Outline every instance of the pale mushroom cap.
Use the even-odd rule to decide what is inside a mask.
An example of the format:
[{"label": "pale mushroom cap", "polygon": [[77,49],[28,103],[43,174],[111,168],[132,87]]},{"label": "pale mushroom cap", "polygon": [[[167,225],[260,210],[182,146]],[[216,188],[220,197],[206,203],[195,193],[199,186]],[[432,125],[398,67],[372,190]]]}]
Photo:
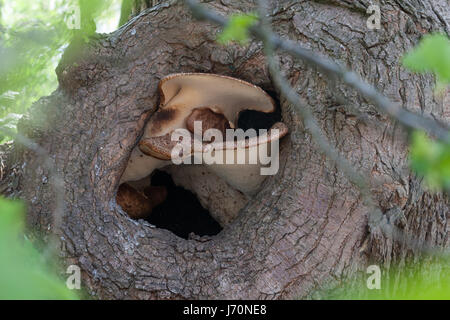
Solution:
[{"label": "pale mushroom cap", "polygon": [[177,128],[186,128],[185,120],[191,113],[193,109],[200,108],[209,108],[215,112],[223,114],[234,126],[236,124],[240,112],[244,110],[254,110],[269,113],[275,111],[275,104],[272,98],[263,90],[257,86],[239,79],[221,75],[200,73],[180,73],[170,75],[162,79],[159,84],[159,89],[161,100],[160,108],[151,118],[143,137],[152,137],[164,135]]},{"label": "pale mushroom cap", "polygon": [[[233,144],[229,145],[223,142],[214,143],[205,146],[213,148],[216,159],[223,159],[224,164],[212,164],[208,166],[209,170],[226,181],[232,186],[245,194],[250,195],[254,194],[261,186],[267,176],[261,174],[261,164],[260,153],[271,156],[271,161],[278,161],[279,154],[276,151],[275,155],[271,153],[271,143],[280,139],[288,133],[288,128],[284,123],[278,122],[273,125],[266,135],[250,138],[243,141],[237,141]],[[226,164],[225,160],[228,156],[228,151],[233,153],[233,159],[246,159],[246,164]],[[202,152],[206,152],[205,147]]]}]

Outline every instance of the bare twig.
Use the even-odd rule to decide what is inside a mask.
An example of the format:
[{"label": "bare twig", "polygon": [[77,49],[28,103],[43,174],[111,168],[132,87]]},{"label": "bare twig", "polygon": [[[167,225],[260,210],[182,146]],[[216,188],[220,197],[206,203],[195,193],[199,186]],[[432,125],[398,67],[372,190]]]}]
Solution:
[{"label": "bare twig", "polygon": [[[367,182],[367,178],[357,172],[349,162],[344,158],[340,156],[339,152],[335,147],[331,145],[319,126],[312,112],[310,107],[304,98],[297,94],[282,75],[278,64],[275,58],[274,47],[268,36],[263,36],[262,40],[264,45],[264,53],[267,60],[269,71],[273,79],[275,86],[279,89],[282,94],[301,116],[307,129],[310,133],[322,152],[337,165],[339,169],[343,171],[350,181],[356,185],[361,191],[365,203],[371,207],[375,207],[371,196]],[[260,1],[260,7],[261,24],[259,26],[262,35],[271,33],[269,22],[266,17],[265,1]]]},{"label": "bare twig", "polygon": [[[394,240],[405,245],[411,249],[418,249],[429,254],[443,254],[428,244],[424,244],[414,237],[405,233],[393,224],[388,223],[380,209],[373,200],[368,182],[369,178],[357,172],[347,159],[343,158],[335,147],[330,144],[320,128],[312,112],[311,106],[299,95],[295,91],[281,73],[280,68],[275,58],[275,48],[270,40],[269,36],[263,37],[264,51],[270,73],[276,86],[289,102],[302,117],[305,125],[314,140],[318,145],[322,153],[332,160],[351,182],[358,187],[362,196],[364,204],[368,207],[368,223],[373,232],[378,229],[386,236],[390,237]],[[267,0],[259,0],[259,10],[261,22],[258,28],[263,36],[272,34],[267,12]]]},{"label": "bare twig", "polygon": [[[332,60],[323,57],[299,45],[293,41],[282,39],[271,31],[264,31],[258,26],[253,26],[249,30],[254,37],[260,40],[266,39],[266,42],[270,43],[274,50],[280,49],[302,60],[311,65],[316,67],[331,78],[340,78],[344,83],[353,88],[362,96],[372,103],[380,110],[392,117],[405,127],[411,129],[418,129],[423,130],[441,141],[450,142],[450,131],[439,123],[433,119],[425,117],[409,111],[394,103],[377,91],[375,87],[365,82],[357,75],[353,72],[347,70]],[[200,20],[207,20],[223,27],[228,24],[228,19],[206,9],[195,0],[186,0],[186,2],[192,12],[194,17]]]}]

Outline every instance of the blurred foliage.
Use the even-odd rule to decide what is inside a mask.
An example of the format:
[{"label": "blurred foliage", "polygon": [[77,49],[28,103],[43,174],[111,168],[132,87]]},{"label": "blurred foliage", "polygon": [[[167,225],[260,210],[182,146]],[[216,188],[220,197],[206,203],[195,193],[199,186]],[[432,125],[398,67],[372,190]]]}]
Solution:
[{"label": "blurred foliage", "polygon": [[422,38],[418,46],[411,52],[406,55],[403,59],[403,65],[415,72],[432,72],[436,75],[437,83],[439,89],[450,83],[450,40],[445,34],[433,34],[431,35],[427,35]]},{"label": "blurred foliage", "polygon": [[0,198],[0,299],[79,299],[74,291],[69,290],[62,279],[60,279],[51,271],[51,267],[43,260],[43,255],[35,249],[31,242],[24,236],[24,218],[25,206],[20,202]]},{"label": "blurred foliage", "polygon": [[228,44],[233,41],[243,45],[247,44],[249,40],[249,33],[248,29],[252,26],[257,23],[258,19],[257,15],[253,13],[247,14],[234,14],[229,17],[229,21],[226,27],[222,31],[219,35],[217,41],[222,44]]},{"label": "blurred foliage", "polygon": [[[97,31],[111,31],[117,27],[121,0],[0,0],[0,126],[15,130],[17,122],[30,105],[39,98],[50,94],[58,86],[55,70],[64,50],[75,36],[81,36],[87,41]],[[21,202],[0,199],[0,299],[77,299],[77,295],[66,287],[63,281],[54,274],[54,269],[23,233],[25,207]],[[79,29],[69,29],[68,20],[80,22]],[[73,16],[77,11],[81,14],[77,17]],[[4,141],[6,137],[0,137],[0,141]]]},{"label": "blurred foliage", "polygon": [[424,177],[428,185],[433,189],[442,189],[450,190],[450,144],[432,140],[423,132],[417,131],[412,134],[410,150],[411,168]]},{"label": "blurred foliage", "polygon": [[[0,122],[14,128],[17,121],[17,116],[8,116],[11,112],[16,115],[23,114],[32,103],[43,96],[48,95],[57,88],[57,80],[55,70],[64,50],[74,36],[81,36],[87,41],[96,31],[112,31],[111,25],[116,27],[120,12],[120,0],[4,0],[0,5]],[[74,19],[75,8],[79,8],[79,30],[69,29],[67,23],[69,19]]]},{"label": "blurred foliage", "polygon": [[80,9],[81,19],[80,30],[85,37],[86,41],[88,41],[88,37],[91,36],[97,32],[100,32],[98,26],[101,20],[105,20],[110,19],[112,15],[116,18],[113,23],[116,27],[118,24],[117,19],[119,18],[120,12],[120,8],[117,4],[123,2],[120,0],[78,0]]},{"label": "blurred foliage", "polygon": [[[411,167],[414,171],[423,176],[428,185],[433,189],[443,189],[450,190],[450,136],[447,143],[431,140],[424,132],[413,132],[411,138],[410,155]],[[443,91],[450,82],[450,40],[446,35],[440,34],[425,35],[416,48],[406,55],[403,59],[403,65],[415,72],[432,72],[436,75],[438,91]]]},{"label": "blurred foliage", "polygon": [[348,281],[343,282],[341,286],[335,287],[329,290],[318,291],[322,299],[355,300],[361,299],[380,300],[450,300],[450,256],[443,255],[432,260],[406,264],[406,265],[391,267],[388,271],[381,268],[380,289],[368,289],[367,284],[367,279],[373,274],[363,272],[360,276]]},{"label": "blurred foliage", "polygon": [[24,113],[28,106],[41,96],[49,93],[56,88],[56,76],[54,72],[55,59],[61,54],[63,46],[67,43],[70,37],[70,33],[64,21],[64,17],[52,10],[47,10],[43,2],[15,1],[8,8],[14,12],[18,12],[17,16],[3,10],[3,18],[6,12],[10,18],[8,20],[4,18],[0,27],[0,118],[4,118],[9,112]]},{"label": "blurred foliage", "polygon": [[119,26],[121,26],[125,24],[128,20],[132,13],[133,4],[134,0],[123,0],[122,3],[121,8],[121,12],[119,22]]}]

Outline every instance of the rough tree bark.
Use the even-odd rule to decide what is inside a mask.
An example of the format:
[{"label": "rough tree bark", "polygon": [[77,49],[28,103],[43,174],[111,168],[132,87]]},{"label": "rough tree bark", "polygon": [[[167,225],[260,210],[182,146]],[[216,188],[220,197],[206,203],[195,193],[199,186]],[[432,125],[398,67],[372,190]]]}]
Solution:
[{"label": "rough tree bark", "polygon": [[[235,45],[224,47],[215,43],[216,27],[194,20],[182,2],[170,1],[145,11],[118,30],[86,45],[70,45],[57,70],[60,86],[53,94],[38,101],[19,125],[19,131],[47,149],[65,183],[65,214],[60,232],[64,261],[68,264],[79,264],[83,273],[83,283],[91,295],[103,298],[239,298],[268,299],[306,297],[326,284],[351,275],[372,261],[385,264],[419,254],[367,227],[367,208],[363,205],[358,191],[317,149],[298,117],[292,113],[284,98],[280,97],[283,117],[291,132],[281,143],[281,166],[278,175],[267,179],[262,189],[242,211],[237,219],[216,236],[183,240],[170,232],[130,218],[115,204],[115,194],[129,155],[158,103],[157,86],[159,78],[174,72],[203,72],[225,74],[257,84],[267,90],[274,90],[266,69],[260,43],[252,42],[245,48]],[[401,102],[408,109],[450,123],[449,97],[440,99],[433,96],[433,81],[431,77],[413,75],[400,66],[399,57],[417,43],[421,35],[434,31],[449,32],[448,3],[444,0],[381,0],[382,30],[369,31],[366,26],[368,1],[285,1],[272,1],[273,28],[280,34],[352,68],[394,101]],[[366,171],[380,183],[373,185],[373,192],[389,223],[394,223],[410,234],[433,246],[448,247],[449,199],[442,195],[425,192],[407,167],[407,143],[405,131],[340,83],[329,85],[327,78],[303,63],[280,53],[281,68],[296,90],[308,100],[328,137],[353,164],[355,168]],[[24,198],[29,204],[28,225],[48,234],[54,231],[51,223],[54,195],[48,180],[49,172],[32,152],[16,145],[6,151],[7,163],[2,182],[3,194]],[[255,9],[254,1],[211,1],[206,5],[223,14]],[[352,106],[363,112],[361,117],[353,111]],[[337,94],[347,97],[344,104]]]},{"label": "rough tree bark", "polygon": [[164,0],[123,0],[122,2],[121,9],[121,13],[119,23],[120,27],[121,26],[129,20],[129,19],[138,15],[143,11],[157,5],[158,4],[164,2]]}]

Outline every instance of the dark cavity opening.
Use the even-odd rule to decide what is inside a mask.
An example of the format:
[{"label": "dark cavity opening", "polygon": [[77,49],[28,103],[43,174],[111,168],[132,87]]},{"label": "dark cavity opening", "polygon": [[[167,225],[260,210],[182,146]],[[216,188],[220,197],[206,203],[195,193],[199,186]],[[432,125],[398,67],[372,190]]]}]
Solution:
[{"label": "dark cavity opening", "polygon": [[153,209],[150,215],[146,220],[157,227],[169,230],[181,238],[188,239],[189,234],[193,233],[199,236],[212,236],[218,234],[222,229],[218,222],[211,217],[208,210],[204,209],[195,195],[191,192],[181,187],[175,185],[170,175],[157,169],[152,175],[151,182],[151,186],[164,186],[167,190],[167,197],[165,201]]},{"label": "dark cavity opening", "polygon": [[274,92],[266,91],[273,99],[275,103],[276,107],[275,111],[272,113],[266,113],[258,111],[252,110],[244,110],[239,113],[239,115],[237,127],[244,130],[244,131],[252,128],[256,130],[259,136],[259,129],[265,129],[269,130],[276,122],[282,121],[280,104],[278,98]]}]

